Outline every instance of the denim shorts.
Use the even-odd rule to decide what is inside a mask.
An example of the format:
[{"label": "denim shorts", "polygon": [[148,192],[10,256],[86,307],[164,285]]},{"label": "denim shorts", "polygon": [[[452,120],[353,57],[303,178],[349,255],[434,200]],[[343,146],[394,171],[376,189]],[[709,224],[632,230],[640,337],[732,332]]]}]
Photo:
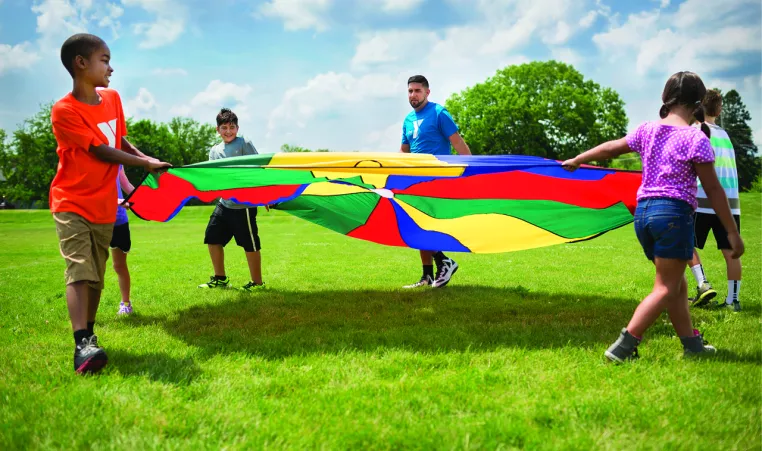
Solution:
[{"label": "denim shorts", "polygon": [[694,212],[692,207],[684,201],[670,198],[649,198],[638,201],[634,217],[634,224],[636,235],[648,259],[653,261],[655,257],[684,260],[690,260],[693,254],[694,242]]}]

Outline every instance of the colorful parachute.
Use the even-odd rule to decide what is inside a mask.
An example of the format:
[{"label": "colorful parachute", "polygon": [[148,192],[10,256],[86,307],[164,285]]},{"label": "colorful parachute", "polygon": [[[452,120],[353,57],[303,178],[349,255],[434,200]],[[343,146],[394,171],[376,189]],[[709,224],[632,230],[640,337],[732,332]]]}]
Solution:
[{"label": "colorful parachute", "polygon": [[490,156],[438,156],[422,154],[379,153],[284,153],[258,155],[223,159],[172,169],[160,175],[149,175],[128,199],[135,214],[145,220],[167,221],[174,217],[188,200],[195,197],[204,202],[211,202],[220,197],[253,206],[270,205],[345,235],[382,244],[428,250],[486,253],[514,251],[589,239],[632,222],[641,173],[584,166],[573,173],[564,170],[559,162],[536,157],[512,155]]}]

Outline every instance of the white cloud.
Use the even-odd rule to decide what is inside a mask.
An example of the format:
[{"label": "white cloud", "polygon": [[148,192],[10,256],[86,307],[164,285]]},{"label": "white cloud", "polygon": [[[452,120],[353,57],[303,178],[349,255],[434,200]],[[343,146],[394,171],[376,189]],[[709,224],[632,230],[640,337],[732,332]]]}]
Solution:
[{"label": "white cloud", "polygon": [[191,106],[205,106],[220,107],[225,106],[226,102],[244,102],[252,91],[251,85],[237,85],[233,83],[223,82],[219,80],[212,80],[205,90],[196,94],[190,102]]},{"label": "white cloud", "polygon": [[590,10],[584,17],[579,20],[578,24],[582,29],[586,29],[592,26],[598,16],[598,12],[594,10]]},{"label": "white cloud", "polygon": [[175,0],[122,0],[123,5],[127,7],[139,7],[155,17],[152,22],[143,22],[137,23],[132,26],[133,32],[137,35],[143,36],[143,39],[139,45],[140,48],[149,49],[158,48],[170,44],[175,41],[185,30],[187,19],[187,10],[184,4]]},{"label": "white cloud", "polygon": [[[621,17],[601,0],[578,2],[559,0],[447,0],[450,5],[473,13],[455,25],[436,29],[392,29],[364,31],[358,34],[355,50],[347,70],[327,70],[291,87],[269,112],[265,140],[272,149],[286,142],[313,148],[324,147],[339,150],[398,151],[401,121],[409,110],[404,85],[410,74],[425,74],[431,83],[431,100],[442,104],[452,94],[483,81],[507,65],[528,62],[524,50],[543,54],[575,66],[588,78],[618,91],[625,101],[630,124],[654,118],[661,103],[659,97],[669,71],[690,69],[705,75],[742,66],[745,52],[761,51],[758,27],[738,22],[739,10],[737,6],[720,5],[709,14],[698,15],[699,22],[687,30],[680,25],[695,20],[689,15],[680,19],[674,10],[710,3],[704,0],[675,1],[663,6],[663,0],[655,0],[646,7],[651,9]],[[329,25],[334,5],[326,3],[321,10],[308,9],[310,20],[298,28],[320,30],[318,23]],[[596,30],[591,47],[578,44],[578,35],[585,30]],[[756,117],[761,95],[741,93]],[[373,0],[370,7],[383,11],[384,0]],[[743,81],[727,79],[728,87]],[[755,116],[754,130],[762,130]],[[721,20],[713,21],[716,10]],[[752,0],[738,0],[747,4]]]},{"label": "white cloud", "polygon": [[[421,31],[406,31],[390,30],[373,33],[364,33],[359,36],[360,42],[351,61],[352,66],[356,68],[363,68],[370,65],[389,63],[395,63],[403,59],[409,59],[410,55],[405,52],[401,52],[400,49],[429,49],[439,40],[435,32]],[[419,57],[425,57],[425,51],[421,50]]]},{"label": "white cloud", "polygon": [[[508,65],[528,62],[527,58],[517,51],[532,42],[563,44],[583,28],[578,24],[589,11],[583,4],[561,0],[537,0],[530,2],[515,0],[449,0],[456,7],[476,10],[480,18],[433,31],[424,29],[390,30],[360,33],[349,71],[345,72],[330,71],[311,77],[305,84],[289,89],[270,113],[266,138],[272,144],[287,139],[290,143],[310,147],[325,147],[338,150],[355,150],[362,145],[362,150],[399,151],[399,126],[410,108],[406,96],[405,83],[410,75],[424,74],[431,84],[431,100],[443,104],[450,95],[494,75],[495,71]],[[582,61],[572,49],[558,48],[554,53],[566,61]],[[398,118],[394,124],[388,125],[389,118]]]},{"label": "white cloud", "polygon": [[141,87],[136,97],[127,101],[125,104],[125,115],[128,117],[144,117],[145,115],[156,111],[159,105],[157,104],[153,95],[148,89]]},{"label": "white cloud", "polygon": [[404,94],[405,80],[385,74],[368,74],[356,78],[353,74],[328,72],[330,73],[320,74],[308,81],[305,86],[289,89],[285,94],[281,103],[272,111],[268,125],[268,134],[283,128],[304,128],[309,120],[313,119],[318,113],[337,112],[344,108],[359,105],[368,100],[390,98]]},{"label": "white cloud", "polygon": [[110,28],[114,38],[118,37],[118,31],[121,25],[120,21],[118,19],[123,15],[123,9],[115,4],[105,3],[102,10],[92,16],[92,20],[97,21],[97,25],[102,28]]},{"label": "white cloud", "polygon": [[326,14],[332,3],[332,0],[273,0],[260,6],[260,11],[264,16],[280,18],[284,21],[284,28],[287,30],[296,30],[309,29],[313,28],[317,31],[324,31],[328,29],[328,20]]},{"label": "white cloud", "polygon": [[569,64],[573,66],[579,66],[583,59],[581,55],[576,51],[571,48],[565,47],[563,48],[553,48],[551,51],[551,55],[553,59]]},{"label": "white cloud", "polygon": [[6,44],[0,44],[0,76],[6,71],[22,68],[28,68],[37,62],[41,57],[33,50],[33,46],[28,42],[24,42],[13,46]]},{"label": "white cloud", "polygon": [[621,22],[614,17],[607,28],[594,36],[593,41],[601,52],[595,57],[603,61],[596,73],[595,80],[618,91],[625,102],[631,128],[642,121],[654,119],[661,103],[660,94],[668,75],[680,70],[690,70],[699,74],[708,88],[738,89],[752,116],[751,128],[756,131],[762,129],[762,91],[759,84],[759,76],[732,76],[733,73],[748,71],[747,62],[750,55],[758,55],[762,48],[762,27],[749,18],[760,13],[759,1],[741,0],[730,2],[714,2],[706,0],[685,0],[675,6],[676,12],[661,10],[655,3],[652,10],[629,15]]},{"label": "white cloud", "polygon": [[220,109],[224,107],[232,109],[241,121],[248,121],[251,117],[250,105],[253,88],[249,85],[239,85],[219,80],[212,80],[204,90],[195,94],[188,103],[173,106],[169,109],[169,113],[174,116],[191,117],[203,122],[208,122],[216,116]]},{"label": "white cloud", "polygon": [[157,68],[152,71],[153,75],[171,77],[182,76],[186,76],[188,75],[187,71],[181,68]]},{"label": "white cloud", "polygon": [[36,30],[40,37],[39,42],[40,49],[44,52],[57,52],[64,40],[73,34],[88,31],[93,32],[93,27],[107,28],[112,31],[112,39],[117,38],[120,25],[119,19],[123,12],[122,8],[112,2],[95,2],[88,0],[44,0],[33,5],[31,11],[37,15],[36,24]]},{"label": "white cloud", "polygon": [[631,49],[639,45],[642,41],[644,36],[652,35],[656,30],[659,17],[659,12],[642,12],[637,14],[633,14],[629,16],[627,21],[623,26],[613,27],[604,32],[595,34],[592,39],[599,48],[605,52],[610,52],[616,55],[629,54]]},{"label": "white cloud", "polygon": [[660,4],[660,8],[664,9],[665,8],[669,6],[671,2],[670,0],[661,0]]},{"label": "white cloud", "polygon": [[709,26],[708,30],[712,30],[722,26],[734,24],[746,20],[751,11],[758,11],[760,4],[759,0],[743,0],[723,1],[701,0],[685,0],[679,7],[673,18],[673,25],[679,28],[695,30],[696,27],[704,27]]},{"label": "white cloud", "polygon": [[382,10],[390,13],[407,12],[411,11],[417,8],[422,4],[424,0],[377,0],[378,4],[379,2]]},{"label": "white cloud", "polygon": [[60,46],[67,37],[73,34],[86,31],[87,22],[78,9],[67,0],[45,0],[41,3],[36,4],[31,8],[33,12],[37,14],[37,25],[36,30],[40,35],[40,45],[43,50],[51,51],[60,47]]},{"label": "white cloud", "polygon": [[[677,14],[664,14],[660,9],[630,15],[624,24],[595,35],[592,40],[604,54],[608,54],[613,60],[631,60],[633,53],[637,55],[635,59],[635,69],[640,76],[650,72],[671,73],[676,71],[689,69],[698,73],[709,73],[737,67],[743,63],[743,59],[735,57],[740,53],[762,51],[762,33],[759,25],[749,26],[734,25],[740,11],[728,7],[728,3],[723,3],[718,11],[712,10],[712,16],[696,14],[686,16],[687,12],[703,6],[704,0],[687,0],[679,6]],[[686,25],[690,25],[691,29],[685,29]]]},{"label": "white cloud", "polygon": [[402,119],[393,123],[383,129],[371,131],[367,136],[363,145],[359,150],[363,151],[380,152],[388,152],[399,151],[401,142],[402,130]]}]

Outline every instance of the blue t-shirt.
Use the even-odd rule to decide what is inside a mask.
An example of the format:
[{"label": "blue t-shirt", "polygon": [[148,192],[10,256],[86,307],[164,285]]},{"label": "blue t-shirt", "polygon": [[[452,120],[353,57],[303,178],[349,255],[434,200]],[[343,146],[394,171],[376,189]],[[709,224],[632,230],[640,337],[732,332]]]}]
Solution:
[{"label": "blue t-shirt", "polygon": [[[115,226],[123,225],[128,222],[128,217],[126,209],[123,206],[119,205],[117,211]],[[119,169],[116,180],[117,186],[117,193],[120,199],[124,198],[119,179],[119,173],[121,173],[122,167],[120,164]]]},{"label": "blue t-shirt", "polygon": [[[237,136],[234,140],[229,143],[221,142],[217,144],[210,149],[209,156],[209,161],[220,159],[248,155],[252,155],[259,154],[251,141],[241,136]],[[249,205],[238,204],[230,200],[221,198],[219,202],[222,206],[231,209],[242,209],[249,208]]]},{"label": "blue t-shirt", "polygon": [[402,144],[409,144],[411,153],[422,153],[438,155],[448,155],[452,152],[449,137],[459,130],[449,112],[442,106],[433,102],[429,102],[420,112],[414,110],[407,115],[403,123],[402,132]]}]

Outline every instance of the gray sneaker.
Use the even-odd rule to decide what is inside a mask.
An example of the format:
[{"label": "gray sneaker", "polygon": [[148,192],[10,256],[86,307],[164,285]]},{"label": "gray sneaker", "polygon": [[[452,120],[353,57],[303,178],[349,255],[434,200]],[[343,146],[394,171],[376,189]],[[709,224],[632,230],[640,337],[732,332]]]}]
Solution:
[{"label": "gray sneaker", "polygon": [[717,349],[707,343],[704,339],[702,334],[699,334],[692,337],[684,337],[680,339],[684,347],[684,351],[683,358],[689,358],[711,356],[717,353]]},{"label": "gray sneaker", "polygon": [[638,346],[641,341],[632,335],[624,328],[623,328],[618,339],[605,351],[604,356],[610,361],[616,363],[622,363],[631,360],[639,359]]}]

